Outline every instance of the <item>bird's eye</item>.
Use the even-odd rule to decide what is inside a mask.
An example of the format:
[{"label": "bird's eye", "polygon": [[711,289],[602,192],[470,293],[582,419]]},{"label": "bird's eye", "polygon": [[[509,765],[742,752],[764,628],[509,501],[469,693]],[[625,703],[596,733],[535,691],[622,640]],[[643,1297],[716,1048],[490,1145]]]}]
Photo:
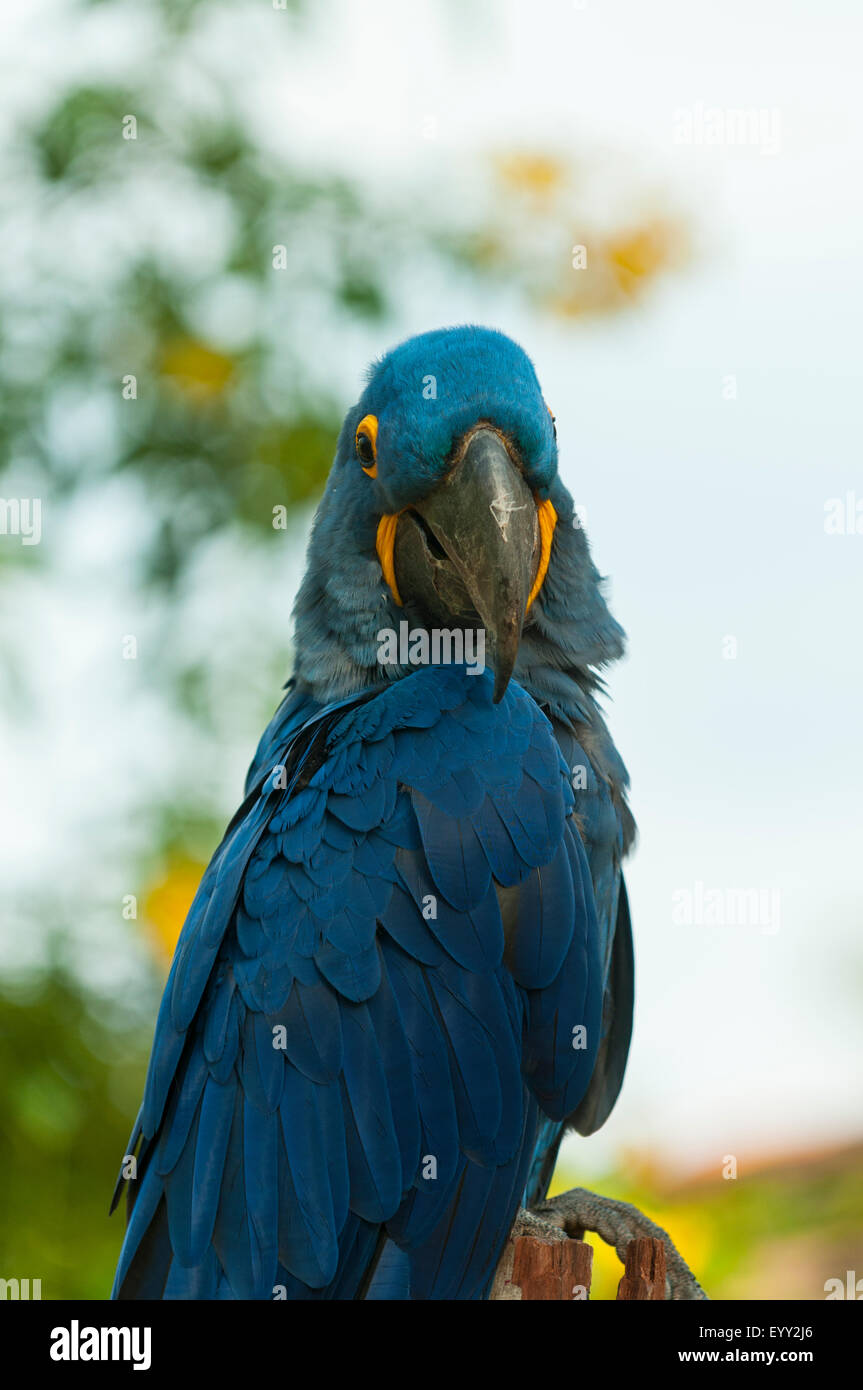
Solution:
[{"label": "bird's eye", "polygon": [[552,412],[550,407],[546,406],[551,419],[555,441],[557,439],[556,418]]},{"label": "bird's eye", "polygon": [[356,453],[365,471],[369,476],[376,477],[376,443],[378,423],[376,415],[366,415],[358,426],[355,437]]}]

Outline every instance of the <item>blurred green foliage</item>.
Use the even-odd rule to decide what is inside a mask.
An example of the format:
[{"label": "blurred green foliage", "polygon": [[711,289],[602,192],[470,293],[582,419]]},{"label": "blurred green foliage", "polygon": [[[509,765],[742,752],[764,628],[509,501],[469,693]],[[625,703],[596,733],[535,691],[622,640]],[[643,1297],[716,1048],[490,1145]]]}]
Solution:
[{"label": "blurred green foliage", "polygon": [[[104,1298],[109,1290],[122,1229],[122,1216],[107,1220],[110,1196],[141,1094],[144,1061],[151,1034],[150,1020],[91,995],[78,979],[54,967],[45,976],[0,994],[0,1095],[3,1099],[0,1137],[0,1276],[42,1281],[42,1298]],[[154,989],[136,1002],[156,1004]]]}]

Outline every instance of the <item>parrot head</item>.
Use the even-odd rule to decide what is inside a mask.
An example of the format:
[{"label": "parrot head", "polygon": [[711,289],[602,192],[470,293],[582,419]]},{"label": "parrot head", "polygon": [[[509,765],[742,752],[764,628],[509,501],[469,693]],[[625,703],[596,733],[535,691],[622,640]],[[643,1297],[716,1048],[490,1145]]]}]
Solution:
[{"label": "parrot head", "polygon": [[534,622],[548,576],[561,505],[572,522],[572,501],[558,480],[556,427],[530,359],[516,343],[499,332],[479,327],[461,327],[428,332],[399,345],[371,367],[363,394],[344,420],[331,473],[310,540],[307,572],[296,605],[298,680],[330,698],[374,681],[380,628],[404,618],[428,628],[483,628],[487,655],[495,675],[493,699],[501,700],[517,662],[524,629]]}]

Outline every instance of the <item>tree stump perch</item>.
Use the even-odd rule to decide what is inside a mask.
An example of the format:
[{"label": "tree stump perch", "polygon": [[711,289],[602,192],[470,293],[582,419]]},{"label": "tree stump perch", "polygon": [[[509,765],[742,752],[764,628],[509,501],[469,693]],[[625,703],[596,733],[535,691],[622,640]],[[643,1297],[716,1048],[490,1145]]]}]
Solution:
[{"label": "tree stump perch", "polygon": [[654,1238],[635,1238],[626,1247],[625,1272],[619,1283],[616,1301],[657,1301],[665,1299],[666,1264],[665,1248],[661,1240]]},{"label": "tree stump perch", "polygon": [[[588,1299],[592,1280],[593,1249],[587,1242],[566,1237],[561,1241],[530,1235],[515,1235],[501,1262],[491,1298],[524,1301],[583,1301]],[[665,1299],[666,1259],[663,1243],[655,1238],[635,1238],[626,1248],[625,1272],[618,1285],[617,1301],[661,1301]]]},{"label": "tree stump perch", "polygon": [[562,1301],[576,1299],[587,1300],[591,1283],[593,1251],[590,1245],[581,1241],[567,1238],[562,1242],[551,1242],[531,1236],[520,1236],[515,1239],[511,1283],[519,1292],[520,1300]]},{"label": "tree stump perch", "polygon": [[[491,1300],[544,1301],[584,1301],[589,1298],[592,1276],[593,1248],[582,1239],[586,1229],[598,1230],[607,1244],[613,1243],[625,1268],[617,1290],[617,1301],[664,1301],[667,1297],[703,1299],[707,1297],[664,1231],[624,1203],[604,1203],[613,1213],[622,1212],[627,1224],[611,1223],[596,1206],[597,1200],[592,1194],[577,1189],[547,1202],[532,1212],[521,1208],[501,1256],[490,1295]],[[636,1219],[646,1234],[637,1234],[631,1229]]]}]

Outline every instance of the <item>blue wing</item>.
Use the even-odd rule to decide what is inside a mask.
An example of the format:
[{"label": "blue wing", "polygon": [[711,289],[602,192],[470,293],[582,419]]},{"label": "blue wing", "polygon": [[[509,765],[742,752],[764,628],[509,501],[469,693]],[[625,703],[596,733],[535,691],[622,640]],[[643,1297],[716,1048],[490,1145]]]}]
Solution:
[{"label": "blue wing", "polygon": [[593,1073],[584,1095],[562,1124],[547,1117],[541,1119],[524,1199],[528,1207],[544,1199],[552,1177],[562,1137],[569,1127],[583,1135],[593,1134],[604,1123],[613,1108],[622,1084],[631,1040],[634,1000],[634,968],[631,920],[621,863],[634,835],[634,826],[622,795],[628,783],[628,775],[604,727],[600,725],[601,748],[593,754],[607,769],[606,776],[600,775],[572,727],[555,721],[555,733],[569,768],[580,775],[575,796],[575,815],[586,852],[597,919],[603,983],[603,1001],[601,1038]]},{"label": "blue wing", "polygon": [[589,868],[573,815],[569,771],[546,718],[514,682],[498,707],[491,704],[491,677],[429,667],[376,693],[313,713],[288,700],[259,748],[248,795],[208,868],[181,935],[161,1006],[142,1108],[131,1143],[139,1162],[113,1296],[147,1298],[348,1298],[366,1295],[378,1261],[381,1282],[395,1257],[407,1268],[412,1298],[484,1297],[525,1185],[536,1142],[539,1112],[559,1123],[577,1107],[590,1081],[600,1043],[603,967]]}]

